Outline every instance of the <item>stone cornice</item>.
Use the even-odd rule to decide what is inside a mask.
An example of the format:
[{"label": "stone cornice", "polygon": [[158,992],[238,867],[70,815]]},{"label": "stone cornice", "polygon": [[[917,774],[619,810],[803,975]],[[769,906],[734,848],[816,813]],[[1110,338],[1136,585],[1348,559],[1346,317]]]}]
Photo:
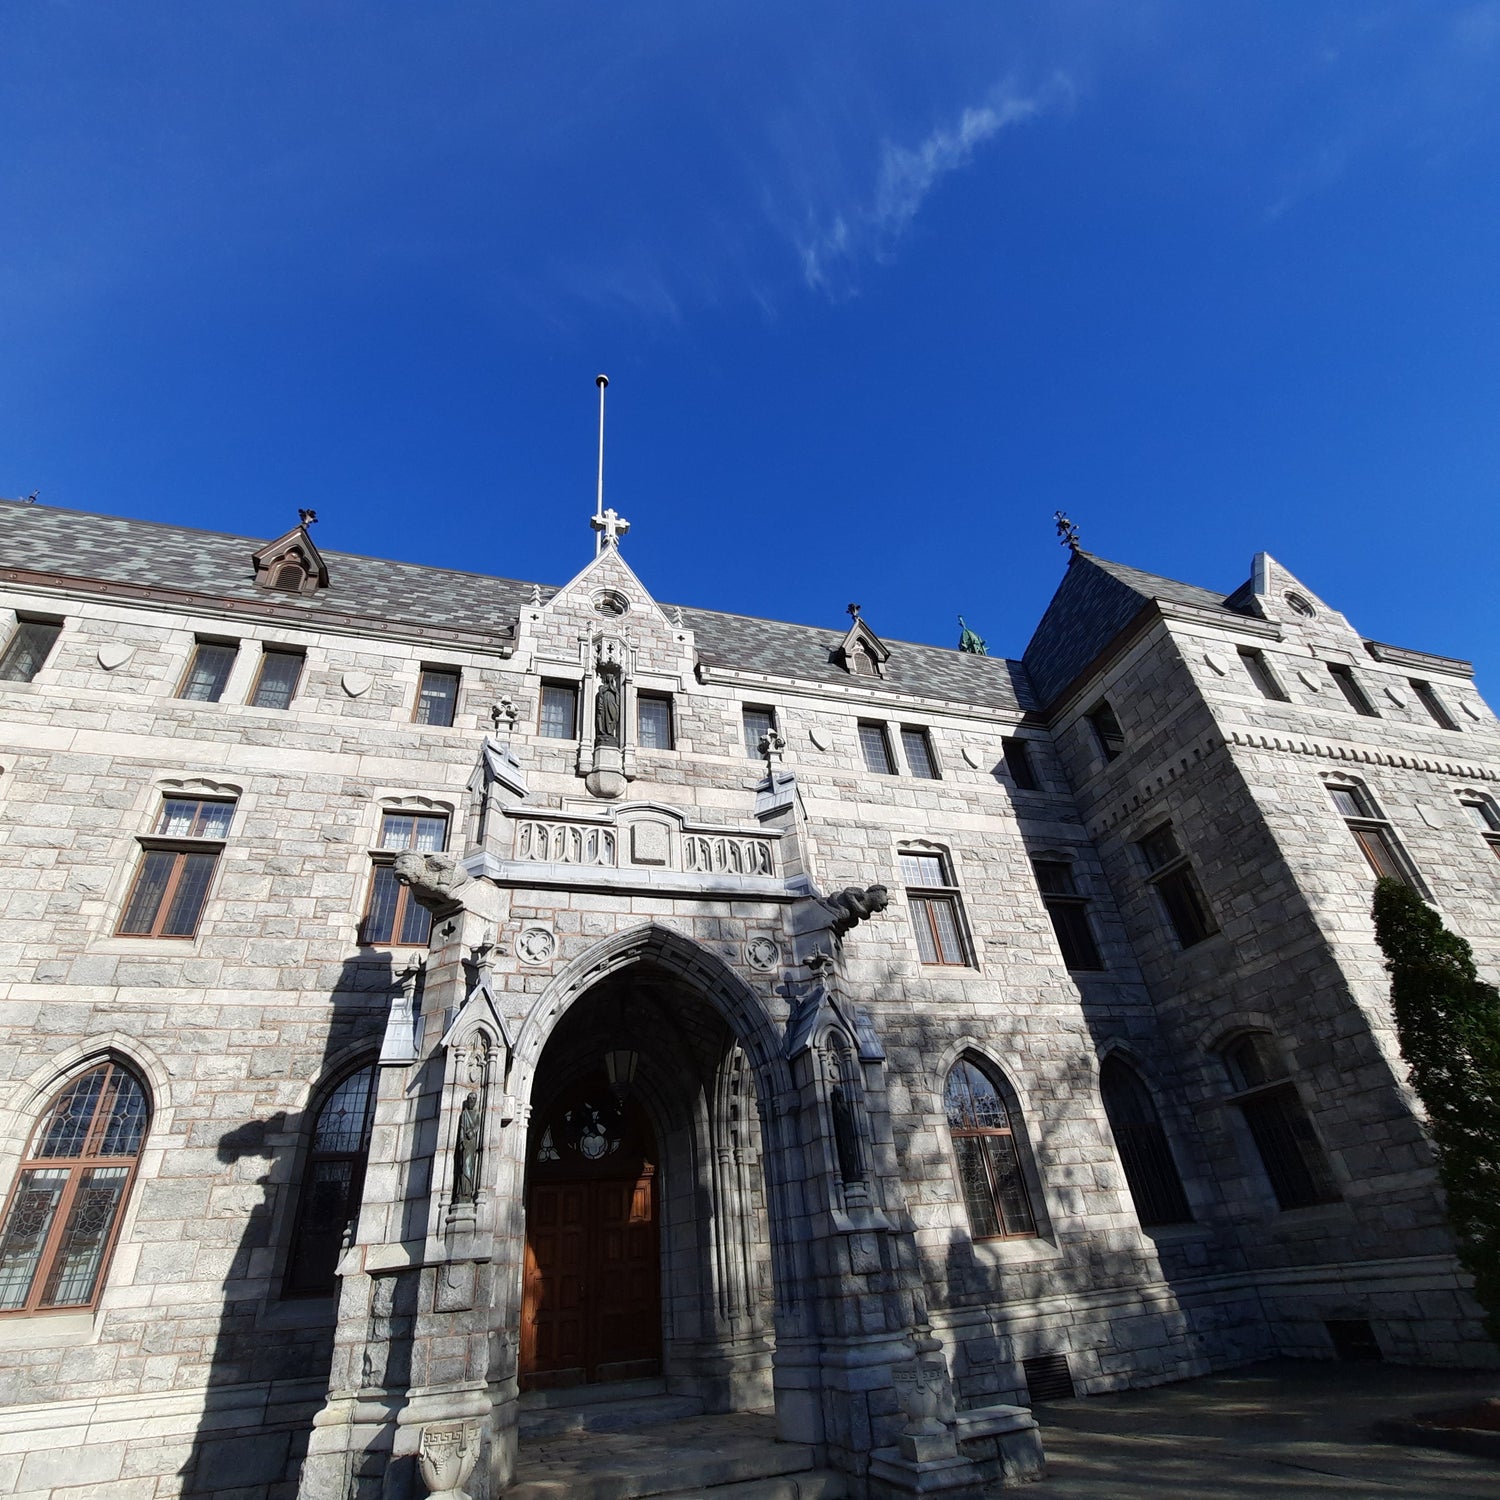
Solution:
[{"label": "stone cornice", "polygon": [[1500,780],[1500,767],[1489,766],[1434,757],[1346,745],[1311,738],[1236,730],[1230,730],[1227,736],[1228,743],[1249,748],[1270,750],[1310,756],[1344,763],[1373,765],[1414,770],[1464,779],[1495,782]]},{"label": "stone cornice", "polygon": [[1396,665],[1452,675],[1472,680],[1475,674],[1472,662],[1393,646],[1367,639],[1364,643],[1366,649],[1375,660]]}]

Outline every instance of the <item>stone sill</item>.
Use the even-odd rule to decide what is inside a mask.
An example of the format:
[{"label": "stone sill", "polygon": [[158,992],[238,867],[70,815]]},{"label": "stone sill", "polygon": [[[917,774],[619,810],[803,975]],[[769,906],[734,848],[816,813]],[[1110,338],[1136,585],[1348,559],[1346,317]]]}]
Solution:
[{"label": "stone sill", "polygon": [[90,1343],[94,1336],[94,1314],[87,1312],[77,1313],[47,1314],[0,1318],[0,1349],[16,1348],[35,1349],[65,1348]]}]

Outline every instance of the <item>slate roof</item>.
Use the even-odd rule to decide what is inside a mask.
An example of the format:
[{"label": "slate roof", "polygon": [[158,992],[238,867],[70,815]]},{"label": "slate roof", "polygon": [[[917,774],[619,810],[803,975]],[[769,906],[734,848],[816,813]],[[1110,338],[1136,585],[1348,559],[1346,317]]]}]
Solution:
[{"label": "slate roof", "polygon": [[1070,559],[1069,567],[1021,659],[1041,705],[1050,705],[1116,635],[1154,600],[1193,606],[1232,615],[1240,613],[1227,602],[1243,594],[1239,588],[1230,596],[1115,563],[1079,550]]},{"label": "slate roof", "polygon": [[[315,629],[319,612],[364,618],[387,625],[489,632],[503,639],[511,637],[520,612],[533,596],[529,582],[320,549],[329,569],[330,587],[307,596],[275,592],[256,586],[250,557],[266,540],[5,500],[0,500],[0,554],[10,567],[151,588],[174,588],[306,615]],[[848,687],[856,681],[831,655],[847,632],[684,607],[682,618],[695,635],[701,659],[711,666]],[[999,709],[1024,709],[1036,706],[1021,663],[917,643],[885,642],[893,650],[879,685],[902,693]],[[544,602],[559,589],[542,585]]]}]

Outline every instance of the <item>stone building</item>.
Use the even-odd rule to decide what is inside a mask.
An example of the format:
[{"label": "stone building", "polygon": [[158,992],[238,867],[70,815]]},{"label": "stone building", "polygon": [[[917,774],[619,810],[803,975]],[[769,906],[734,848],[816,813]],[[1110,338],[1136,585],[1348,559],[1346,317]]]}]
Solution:
[{"label": "stone building", "polygon": [[476,1500],[534,1492],[512,1482],[544,1414],[628,1380],[665,1414],[766,1409],[822,1476],[804,1495],[977,1494],[1034,1471],[1033,1398],[1159,1382],[1273,1354],[1493,1364],[1444,1225],[1428,1147],[1398,1058],[1368,911],[1374,869],[1411,881],[1472,944],[1489,974],[1500,960],[1500,732],[1463,662],[1372,642],[1265,554],[1227,597],[1073,551],[1057,593],[1020,660],[883,640],[862,617],[828,630],[659,604],[626,563],[614,514],[598,519],[595,557],[563,588],[320,551],[304,523],[271,543],[5,501],[0,754],[4,1039],[0,1068],[0,1495],[400,1500],[458,1480]]}]

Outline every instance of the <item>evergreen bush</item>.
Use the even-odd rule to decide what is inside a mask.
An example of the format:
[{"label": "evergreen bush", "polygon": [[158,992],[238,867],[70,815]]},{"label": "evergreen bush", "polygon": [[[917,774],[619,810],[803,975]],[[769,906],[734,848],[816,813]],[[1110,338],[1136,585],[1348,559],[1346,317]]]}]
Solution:
[{"label": "evergreen bush", "polygon": [[1437,913],[1403,882],[1384,877],[1377,882],[1373,911],[1376,933],[1392,978],[1392,1001],[1399,1042],[1414,1087],[1427,1114],[1461,1260],[1474,1277],[1476,1296],[1485,1310],[1489,1335],[1500,1342],[1500,990],[1478,979],[1469,943],[1446,929]]}]

